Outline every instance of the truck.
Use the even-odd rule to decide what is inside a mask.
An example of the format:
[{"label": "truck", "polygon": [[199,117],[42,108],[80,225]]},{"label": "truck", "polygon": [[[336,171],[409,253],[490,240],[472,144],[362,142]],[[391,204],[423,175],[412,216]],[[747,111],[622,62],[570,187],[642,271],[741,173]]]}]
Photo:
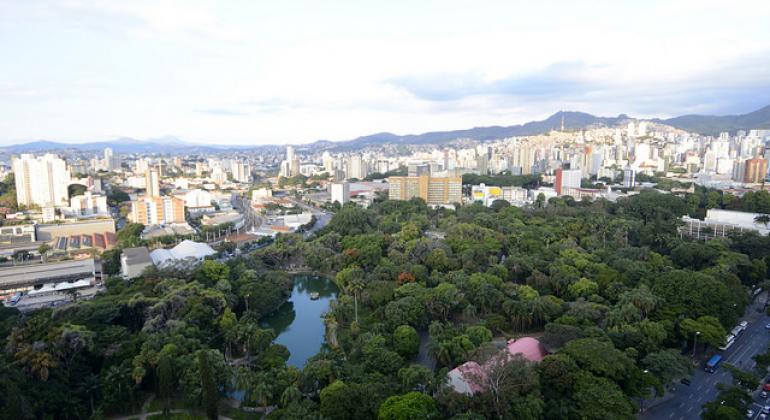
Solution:
[{"label": "truck", "polygon": [[714,355],[707,361],[704,370],[709,373],[714,373],[722,359],[722,355]]}]

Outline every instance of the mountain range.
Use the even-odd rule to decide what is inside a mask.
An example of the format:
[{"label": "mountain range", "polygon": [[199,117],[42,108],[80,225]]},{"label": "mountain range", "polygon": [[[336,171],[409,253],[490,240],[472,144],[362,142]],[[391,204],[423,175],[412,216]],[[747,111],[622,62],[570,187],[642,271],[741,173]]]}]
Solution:
[{"label": "mountain range", "polygon": [[[369,135],[346,141],[321,140],[296,147],[300,150],[317,151],[322,150],[345,151],[388,144],[393,145],[413,145],[444,144],[461,139],[481,141],[517,136],[537,135],[564,128],[570,130],[586,128],[593,126],[613,126],[634,118],[623,114],[613,117],[599,117],[587,113],[570,111],[560,111],[544,120],[528,122],[520,125],[476,127],[462,130],[429,132],[421,134],[398,135],[386,132]],[[7,154],[72,149],[86,151],[100,151],[110,146],[115,153],[161,153],[178,152],[195,153],[218,152],[230,150],[254,150],[273,151],[284,147],[276,145],[257,146],[229,145],[208,145],[185,142],[173,136],[153,139],[141,140],[130,138],[120,138],[113,140],[84,143],[66,143],[44,140],[40,140],[22,144],[0,147],[0,151]],[[705,135],[716,135],[724,131],[734,132],[738,130],[763,129],[770,129],[770,104],[758,110],[746,114],[718,116],[704,115],[687,115],[666,119],[654,119],[650,121]]]}]

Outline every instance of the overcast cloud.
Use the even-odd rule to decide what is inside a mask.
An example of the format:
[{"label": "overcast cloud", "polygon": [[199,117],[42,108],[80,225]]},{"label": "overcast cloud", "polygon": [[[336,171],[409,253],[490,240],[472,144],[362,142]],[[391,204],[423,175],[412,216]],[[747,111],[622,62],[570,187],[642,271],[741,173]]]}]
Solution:
[{"label": "overcast cloud", "polygon": [[414,133],[489,125],[510,125],[543,118],[559,110],[578,110],[601,115],[627,114],[643,117],[666,117],[689,113],[743,113],[770,103],[770,2],[764,0],[735,2],[703,0],[625,2],[613,1],[443,1],[438,2],[382,1],[110,1],[70,0],[54,1],[0,0],[0,145],[42,139],[78,142],[126,136],[140,138],[175,136],[190,141],[236,144],[301,143],[323,138],[340,140],[377,132]]}]

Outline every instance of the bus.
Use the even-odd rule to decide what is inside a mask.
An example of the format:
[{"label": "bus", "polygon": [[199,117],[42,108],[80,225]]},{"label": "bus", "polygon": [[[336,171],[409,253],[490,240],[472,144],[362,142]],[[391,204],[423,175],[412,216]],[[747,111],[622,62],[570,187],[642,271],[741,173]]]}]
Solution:
[{"label": "bus", "polygon": [[704,370],[709,373],[714,373],[715,371],[722,359],[722,356],[718,355],[713,355],[706,363],[705,368]]},{"label": "bus", "polygon": [[735,342],[737,337],[733,334],[729,334],[726,338],[725,343],[725,345],[719,347],[719,351],[724,351],[731,347]]}]

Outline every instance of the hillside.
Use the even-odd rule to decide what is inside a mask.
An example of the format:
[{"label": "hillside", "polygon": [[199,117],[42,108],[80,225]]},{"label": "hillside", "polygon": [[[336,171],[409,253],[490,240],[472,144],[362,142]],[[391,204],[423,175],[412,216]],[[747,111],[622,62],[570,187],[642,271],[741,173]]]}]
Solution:
[{"label": "hillside", "polygon": [[720,116],[698,115],[686,115],[663,120],[659,119],[652,120],[654,121],[669,125],[680,129],[705,135],[717,135],[721,132],[727,131],[732,133],[738,130],[763,129],[770,129],[770,104],[768,106],[746,114]]}]

